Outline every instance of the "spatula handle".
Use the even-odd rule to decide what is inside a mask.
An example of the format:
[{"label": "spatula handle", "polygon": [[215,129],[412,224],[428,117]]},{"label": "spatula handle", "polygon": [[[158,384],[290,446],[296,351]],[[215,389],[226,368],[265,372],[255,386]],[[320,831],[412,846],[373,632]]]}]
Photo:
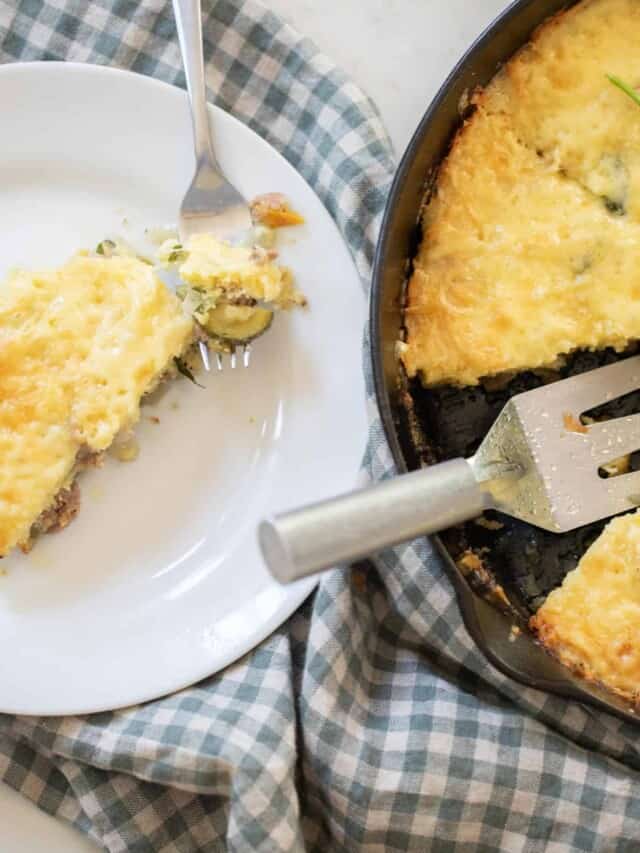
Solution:
[{"label": "spatula handle", "polygon": [[388,480],[374,486],[281,515],[260,523],[259,540],[263,556],[272,575],[282,583],[288,583],[342,563],[347,563],[424,534],[434,533],[479,515],[488,505],[487,493],[478,486],[471,464],[461,458]]}]

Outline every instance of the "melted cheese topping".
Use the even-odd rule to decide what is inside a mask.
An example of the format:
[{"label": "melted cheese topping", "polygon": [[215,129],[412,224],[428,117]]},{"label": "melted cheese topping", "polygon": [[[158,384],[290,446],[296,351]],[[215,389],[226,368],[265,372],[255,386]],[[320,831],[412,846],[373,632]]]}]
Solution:
[{"label": "melted cheese topping", "polygon": [[176,297],[158,280],[150,266],[134,258],[94,258],[78,255],[59,270],[34,273],[16,272],[0,287],[0,556],[29,539],[30,527],[73,475],[77,452],[84,446],[98,452],[108,447],[122,428],[138,421],[140,400],[190,342],[194,329]]},{"label": "melted cheese topping", "polygon": [[407,341],[400,349],[409,376],[420,374],[426,384],[474,385],[484,376],[551,365],[559,356],[577,348],[625,347],[629,339],[640,338],[640,108],[606,79],[606,73],[616,74],[634,85],[640,85],[640,8],[635,0],[586,0],[541,28],[529,46],[519,53],[484,91],[474,97],[476,112],[459,134],[439,176],[436,189],[423,215],[423,240],[409,286],[406,314]]},{"label": "melted cheese topping", "polygon": [[207,234],[200,234],[192,237],[185,247],[187,257],[179,269],[180,277],[192,286],[204,288],[211,292],[238,291],[251,298],[275,303],[284,308],[304,304],[304,297],[294,286],[292,272],[287,268],[273,263],[264,250],[232,246]]},{"label": "melted cheese topping", "polygon": [[591,680],[595,680],[632,699],[636,699],[640,691],[640,512],[614,519],[586,553],[575,570],[568,574],[562,586],[550,594],[532,621],[532,628],[537,631],[541,640],[563,663]]}]

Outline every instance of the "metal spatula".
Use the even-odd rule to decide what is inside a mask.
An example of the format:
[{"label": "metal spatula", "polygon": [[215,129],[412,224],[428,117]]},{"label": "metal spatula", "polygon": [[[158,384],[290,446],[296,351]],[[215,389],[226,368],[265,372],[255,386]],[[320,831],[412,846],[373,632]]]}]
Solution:
[{"label": "metal spatula", "polygon": [[290,582],[340,563],[350,562],[389,546],[444,529],[477,516],[485,509],[495,509],[550,531],[565,532],[640,505],[640,471],[604,479],[598,471],[602,466],[640,448],[640,414],[582,426],[578,416],[640,387],[640,355],[608,366],[514,396],[506,405],[473,458],[446,462],[389,480],[372,487],[279,516],[260,524],[259,539],[263,555],[272,574],[281,582]]}]

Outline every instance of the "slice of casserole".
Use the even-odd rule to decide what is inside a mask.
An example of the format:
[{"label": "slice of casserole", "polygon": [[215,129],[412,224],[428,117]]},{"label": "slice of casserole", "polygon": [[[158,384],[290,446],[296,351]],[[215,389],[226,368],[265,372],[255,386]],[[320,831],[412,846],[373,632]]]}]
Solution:
[{"label": "slice of casserole", "polygon": [[530,622],[545,646],[566,665],[584,677],[599,682],[635,701],[640,694],[640,512],[614,519],[582,558],[576,569],[568,574],[561,587],[551,593]]},{"label": "slice of casserole", "polygon": [[177,298],[159,280],[150,265],[131,257],[91,257],[79,254],[58,270],[33,273],[14,272],[0,289],[0,555],[5,555],[17,545],[27,548],[33,533],[66,524],[77,510],[77,493],[74,483],[77,472],[107,449],[118,435],[138,422],[140,401],[167,372],[174,372],[174,359],[190,347],[195,330]]},{"label": "slice of casserole", "polygon": [[640,86],[640,8],[635,0],[586,0],[542,26],[528,46],[509,62],[486,89],[472,95],[472,114],[456,138],[423,213],[423,238],[408,288],[406,314],[406,339],[399,347],[409,376],[419,375],[425,384],[474,385],[487,376],[554,365],[558,357],[577,349],[625,348],[628,342],[640,337],[640,108],[606,79],[612,73]]}]

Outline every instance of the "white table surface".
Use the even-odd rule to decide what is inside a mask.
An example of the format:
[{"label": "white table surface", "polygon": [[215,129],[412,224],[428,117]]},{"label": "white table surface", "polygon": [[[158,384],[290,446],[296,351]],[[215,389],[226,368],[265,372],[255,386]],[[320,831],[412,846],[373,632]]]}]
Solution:
[{"label": "white table surface", "polygon": [[[483,29],[507,4],[506,0],[269,0],[270,7],[289,21],[300,31],[315,40],[319,47],[343,67],[376,102],[387,125],[398,155],[402,152],[428,103],[457,59]],[[74,830],[40,813],[38,809],[5,786],[0,785],[0,850],[4,853],[83,853],[99,849]]]}]

